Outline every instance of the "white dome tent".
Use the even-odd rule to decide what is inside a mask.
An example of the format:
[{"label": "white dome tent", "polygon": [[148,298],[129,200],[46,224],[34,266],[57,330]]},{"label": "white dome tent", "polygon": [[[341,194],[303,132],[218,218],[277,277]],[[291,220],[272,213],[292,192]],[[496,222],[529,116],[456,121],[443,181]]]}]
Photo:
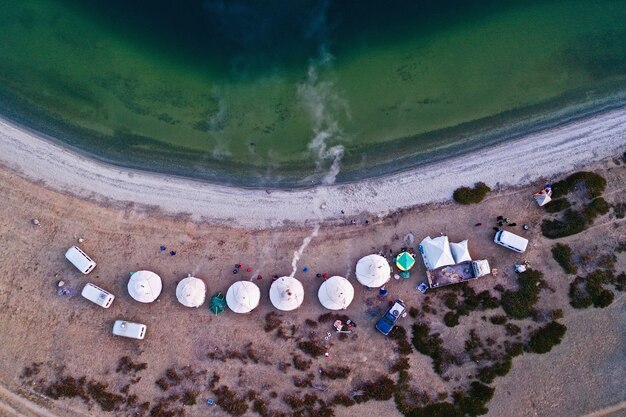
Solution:
[{"label": "white dome tent", "polygon": [[468,244],[468,240],[463,240],[462,242],[456,243],[451,242],[450,245],[451,252],[455,262],[457,264],[462,262],[471,261],[472,259],[469,253]]},{"label": "white dome tent", "polygon": [[332,276],[322,283],[318,291],[318,297],[320,302],[326,309],[333,310],[339,310],[346,309],[352,301],[354,297],[354,289],[350,282],[346,278],[338,276]]},{"label": "white dome tent", "polygon": [[418,248],[423,258],[426,268],[432,270],[449,265],[454,265],[455,261],[451,253],[449,241],[447,236],[441,236],[431,239],[428,235],[420,244]]},{"label": "white dome tent", "polygon": [[249,313],[258,306],[260,299],[260,291],[257,285],[249,281],[237,281],[230,286],[226,294],[226,303],[231,310],[236,313]]},{"label": "white dome tent", "polygon": [[382,286],[389,281],[391,274],[391,269],[387,260],[381,256],[376,254],[372,254],[364,257],[359,260],[356,266],[356,275],[357,279],[361,284],[371,288],[377,288]]},{"label": "white dome tent", "polygon": [[190,277],[185,278],[178,283],[176,290],[176,295],[179,302],[185,306],[195,308],[199,307],[204,303],[206,295],[206,287],[204,282],[197,278],[189,276]]},{"label": "white dome tent", "polygon": [[128,283],[128,290],[131,297],[137,301],[144,303],[150,303],[156,300],[162,291],[162,282],[160,277],[156,273],[149,271],[141,270],[132,274]]},{"label": "white dome tent", "polygon": [[271,303],[279,310],[286,311],[290,311],[296,309],[302,304],[304,297],[304,290],[302,284],[296,279],[292,277],[281,277],[272,283],[269,293]]}]

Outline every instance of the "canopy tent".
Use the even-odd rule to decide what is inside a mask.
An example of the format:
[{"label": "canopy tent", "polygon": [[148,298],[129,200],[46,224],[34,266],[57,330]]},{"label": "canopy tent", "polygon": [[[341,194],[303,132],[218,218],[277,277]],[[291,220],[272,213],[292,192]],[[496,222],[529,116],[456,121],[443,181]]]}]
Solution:
[{"label": "canopy tent", "polygon": [[468,240],[464,240],[458,243],[450,243],[450,247],[452,255],[456,264],[467,261],[471,261],[472,259],[469,253],[468,244]]},{"label": "canopy tent", "polygon": [[391,269],[386,259],[380,255],[372,254],[364,257],[359,260],[356,266],[356,275],[357,279],[361,284],[371,288],[377,288],[382,286],[389,281],[391,274]]},{"label": "canopy tent", "polygon": [[407,252],[402,252],[397,256],[396,261],[396,266],[402,271],[406,271],[410,270],[413,266],[415,262],[415,260],[413,256]]},{"label": "canopy tent", "polygon": [[128,283],[128,290],[131,297],[137,301],[144,303],[150,303],[157,299],[162,290],[162,282],[160,277],[154,272],[142,270],[135,272],[132,274]]},{"label": "canopy tent", "polygon": [[272,283],[269,293],[271,303],[278,309],[284,311],[290,311],[299,307],[303,301],[304,295],[304,290],[302,284],[296,279],[292,277],[281,277]]},{"label": "canopy tent", "polygon": [[318,293],[318,298],[321,304],[326,308],[330,310],[339,310],[347,308],[354,298],[354,289],[350,282],[346,278],[338,276],[332,276],[323,282],[319,288]]},{"label": "canopy tent", "polygon": [[203,281],[194,277],[187,277],[179,282],[176,289],[176,297],[180,303],[187,307],[199,307],[204,303],[206,295],[206,287]]},{"label": "canopy tent", "polygon": [[432,239],[428,236],[419,244],[419,250],[423,257],[424,263],[427,269],[436,269],[443,266],[456,264],[450,250],[449,240],[447,236],[442,236]]},{"label": "canopy tent", "polygon": [[249,281],[237,281],[230,286],[226,294],[226,303],[231,310],[236,313],[248,313],[258,306],[260,299],[260,291],[257,285]]},{"label": "canopy tent", "polygon": [[211,297],[210,307],[209,307],[211,311],[217,315],[218,314],[224,311],[226,307],[226,303],[223,295],[220,291],[220,293],[214,294],[212,298]]}]

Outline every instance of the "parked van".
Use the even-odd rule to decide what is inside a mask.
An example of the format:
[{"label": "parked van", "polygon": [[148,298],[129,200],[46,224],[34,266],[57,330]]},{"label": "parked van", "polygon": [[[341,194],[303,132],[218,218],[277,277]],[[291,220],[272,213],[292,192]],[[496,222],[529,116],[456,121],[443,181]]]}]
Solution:
[{"label": "parked van", "polygon": [[83,289],[81,293],[83,297],[104,308],[109,308],[111,305],[115,297],[110,293],[103,289],[91,283],[87,283]]},{"label": "parked van", "polygon": [[501,230],[496,233],[494,238],[494,242],[500,245],[509,249],[520,253],[524,253],[526,249],[528,244],[528,240],[522,237],[507,231]]},{"label": "parked van", "polygon": [[137,323],[129,322],[121,320],[117,320],[114,324],[113,329],[113,334],[116,335],[131,338],[143,340],[146,332],[146,325]]},{"label": "parked van", "polygon": [[96,267],[96,263],[83,251],[77,246],[72,246],[66,251],[65,256],[72,264],[84,274],[88,274]]}]

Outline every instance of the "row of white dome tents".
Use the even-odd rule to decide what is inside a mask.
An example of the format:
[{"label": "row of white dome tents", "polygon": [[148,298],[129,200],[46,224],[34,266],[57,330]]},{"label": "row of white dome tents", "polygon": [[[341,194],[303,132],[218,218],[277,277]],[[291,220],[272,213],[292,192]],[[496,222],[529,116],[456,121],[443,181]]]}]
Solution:
[{"label": "row of white dome tents", "polygon": [[[137,301],[144,303],[150,303],[156,300],[162,291],[162,280],[155,272],[141,270],[132,274],[128,284],[128,290],[131,297]],[[230,309],[237,313],[248,313],[258,306],[260,299],[260,290],[254,283],[246,281],[237,281],[229,287],[226,297],[226,302]],[[176,295],[179,302],[186,307],[199,307],[204,303],[206,296],[206,287],[203,281],[197,278],[189,276],[178,283],[176,290]]]},{"label": "row of white dome tents", "polygon": [[[347,308],[354,298],[354,289],[352,285],[346,278],[338,276],[332,276],[321,284],[318,291],[318,297],[321,304],[326,308],[332,310],[339,310]],[[270,300],[275,308],[284,311],[290,311],[298,308],[304,300],[304,290],[302,284],[296,278],[284,276],[274,281],[271,286],[269,292]],[[390,280],[391,270],[388,262],[383,256],[373,254],[365,256],[358,261],[356,268],[356,277],[361,284],[371,288],[377,288],[382,286]],[[260,291],[257,285],[249,281],[237,281],[230,286],[226,295],[226,303],[231,310],[237,313],[248,313],[258,306],[260,299]],[[150,303],[156,300],[162,291],[162,282],[160,277],[154,272],[142,270],[132,274],[128,284],[128,291],[132,298],[143,303]],[[178,283],[176,293],[178,301],[186,307],[199,307],[204,303],[206,296],[206,287],[203,281],[197,278],[189,276]]]}]

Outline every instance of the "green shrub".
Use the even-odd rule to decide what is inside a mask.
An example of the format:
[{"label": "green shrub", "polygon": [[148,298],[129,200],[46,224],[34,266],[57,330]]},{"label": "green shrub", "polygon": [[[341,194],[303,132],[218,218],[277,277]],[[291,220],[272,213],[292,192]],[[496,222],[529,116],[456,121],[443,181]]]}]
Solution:
[{"label": "green shrub", "polygon": [[544,326],[534,331],[531,335],[529,342],[529,348],[531,352],[538,353],[546,353],[551,351],[552,347],[559,344],[567,329],[565,326],[555,321],[553,321]]},{"label": "green shrub", "polygon": [[449,311],[444,316],[444,324],[448,327],[454,327],[459,324],[459,316],[453,312]]},{"label": "green shrub", "polygon": [[583,277],[577,277],[570,285],[569,294],[570,300],[570,304],[575,308],[579,309],[586,308],[592,305],[592,298],[587,289]]},{"label": "green shrub", "polygon": [[595,173],[582,171],[572,174],[565,179],[552,185],[553,195],[554,198],[562,197],[573,191],[577,186],[584,185],[586,189],[588,198],[592,199],[602,195],[606,187],[606,180],[601,176]]},{"label": "green shrub", "polygon": [[568,199],[563,197],[564,198],[558,198],[551,201],[544,206],[544,208],[547,212],[552,213],[556,213],[564,210],[572,206]]},{"label": "green shrub", "polygon": [[392,330],[389,335],[390,338],[396,341],[398,353],[402,355],[407,355],[413,353],[412,347],[408,340],[408,336],[406,331],[404,327],[400,326],[395,326]]},{"label": "green shrub", "polygon": [[474,188],[466,187],[461,187],[455,190],[453,194],[453,198],[457,203],[466,205],[480,203],[491,189],[483,182],[478,182],[474,184]]},{"label": "green shrub", "polygon": [[465,416],[477,416],[485,414],[488,412],[486,405],[492,397],[495,390],[488,386],[477,381],[472,382],[468,393],[457,392],[453,394],[455,405]]},{"label": "green shrub", "polygon": [[531,316],[534,304],[538,301],[539,288],[538,287],[542,280],[543,274],[539,271],[530,269],[518,274],[518,291],[512,291],[508,290],[503,293],[501,302],[502,307],[509,317],[516,319],[523,319]]},{"label": "green shrub", "polygon": [[567,274],[577,274],[577,268],[572,262],[572,253],[571,249],[568,245],[557,243],[552,249],[552,253],[553,257],[557,262],[563,269]]},{"label": "green shrub", "polygon": [[555,239],[572,235],[577,234],[585,230],[587,226],[587,221],[584,215],[577,211],[568,208],[564,213],[561,220],[556,219],[554,220],[550,220],[544,219],[541,225],[542,232],[544,236],[551,239]]},{"label": "green shrub", "polygon": [[493,316],[489,319],[492,324],[499,325],[504,325],[507,321],[507,317],[503,315],[495,315],[497,316]]},{"label": "green shrub", "polygon": [[619,275],[616,278],[615,284],[615,288],[619,291],[626,291],[626,272],[625,274],[624,272]]},{"label": "green shrub", "polygon": [[496,362],[490,366],[485,367],[478,370],[478,375],[479,380],[485,383],[491,383],[498,376],[505,376],[510,371],[512,364],[512,360],[510,356],[505,356],[502,361]]},{"label": "green shrub", "polygon": [[621,202],[623,203],[617,203],[613,205],[614,212],[617,219],[621,219],[625,217],[626,215],[626,203]]},{"label": "green shrub", "polygon": [[365,402],[371,399],[379,401],[385,401],[392,398],[395,390],[395,383],[389,378],[385,376],[380,376],[377,380],[365,382],[358,387],[364,394],[354,398],[357,403]]},{"label": "green shrub", "polygon": [[436,373],[441,375],[444,370],[444,366],[454,360],[450,353],[442,347],[443,341],[438,333],[430,335],[430,329],[426,323],[415,323],[412,328],[413,332],[412,339],[412,343],[417,351],[432,358],[433,362],[433,369]]},{"label": "green shrub", "polygon": [[327,351],[323,346],[318,343],[314,341],[308,340],[310,341],[301,341],[296,345],[301,351],[314,358],[321,356]]},{"label": "green shrub", "polygon": [[596,217],[603,215],[609,212],[611,207],[604,198],[598,197],[593,200],[588,204],[584,207],[583,214],[587,223],[591,224]]},{"label": "green shrub", "polygon": [[615,285],[616,289],[620,289],[620,283],[612,271],[599,269],[592,272],[585,277],[577,277],[570,285],[569,295],[570,297],[570,304],[575,308],[585,308],[593,305],[594,307],[603,308],[611,304],[614,298],[613,293],[604,287],[606,285]]},{"label": "green shrub", "polygon": [[512,323],[507,323],[505,326],[505,330],[507,335],[511,336],[518,335],[520,332],[521,334],[521,328],[518,326]]}]

